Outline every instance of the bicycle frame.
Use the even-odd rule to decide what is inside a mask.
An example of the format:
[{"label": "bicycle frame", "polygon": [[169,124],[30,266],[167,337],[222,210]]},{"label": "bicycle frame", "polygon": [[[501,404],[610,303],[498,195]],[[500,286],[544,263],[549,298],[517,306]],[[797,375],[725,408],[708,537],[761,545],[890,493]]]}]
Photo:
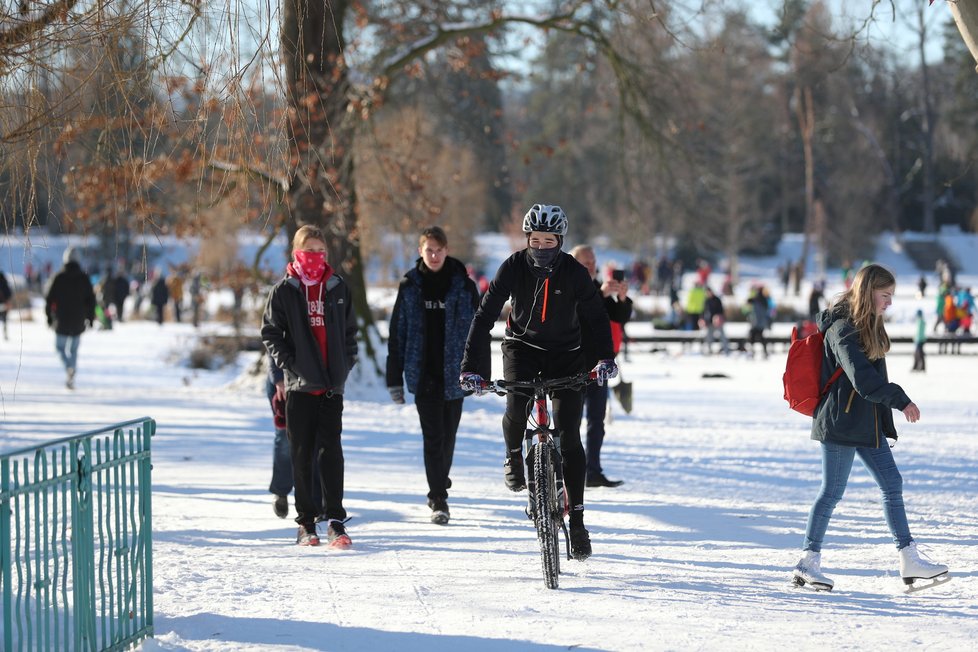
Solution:
[{"label": "bicycle frame", "polygon": [[524,439],[524,468],[528,491],[527,516],[533,520],[540,544],[545,584],[550,589],[557,589],[559,570],[559,542],[557,522],[563,532],[567,559],[572,558],[566,520],[571,508],[564,485],[562,458],[560,454],[560,438],[552,428],[548,403],[557,391],[582,388],[596,378],[589,373],[555,379],[538,378],[528,381],[512,381],[498,380],[489,383],[488,389],[498,394],[517,393],[532,399],[527,411],[527,422],[532,422],[533,427],[526,429]]}]

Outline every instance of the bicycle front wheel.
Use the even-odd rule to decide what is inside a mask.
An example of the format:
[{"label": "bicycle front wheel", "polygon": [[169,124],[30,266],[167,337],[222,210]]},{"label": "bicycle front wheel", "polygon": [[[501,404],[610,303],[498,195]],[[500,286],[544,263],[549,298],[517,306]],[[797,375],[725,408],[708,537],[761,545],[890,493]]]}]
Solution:
[{"label": "bicycle front wheel", "polygon": [[537,443],[534,447],[534,460],[533,473],[535,489],[534,503],[535,509],[535,524],[540,548],[544,581],[547,588],[556,589],[558,584],[560,557],[558,533],[562,516],[557,504],[556,475],[552,445]]}]

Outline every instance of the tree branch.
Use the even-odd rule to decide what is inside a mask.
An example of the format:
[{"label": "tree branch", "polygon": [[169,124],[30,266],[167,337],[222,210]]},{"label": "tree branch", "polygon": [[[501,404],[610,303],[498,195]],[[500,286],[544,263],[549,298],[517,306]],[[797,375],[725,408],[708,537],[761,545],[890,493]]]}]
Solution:
[{"label": "tree branch", "polygon": [[65,15],[77,4],[78,0],[59,0],[47,8],[44,12],[32,19],[25,20],[8,29],[0,29],[0,56],[4,56],[7,51],[13,50],[26,43],[37,33],[58,20]]}]

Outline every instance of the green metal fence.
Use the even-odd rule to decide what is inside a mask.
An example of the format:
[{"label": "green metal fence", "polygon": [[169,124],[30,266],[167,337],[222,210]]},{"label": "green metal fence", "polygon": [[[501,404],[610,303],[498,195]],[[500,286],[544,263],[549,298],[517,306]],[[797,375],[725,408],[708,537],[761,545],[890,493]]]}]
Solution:
[{"label": "green metal fence", "polygon": [[151,491],[151,440],[156,428],[155,420],[144,418],[0,455],[0,587],[3,599],[2,650],[122,650],[153,634]]}]

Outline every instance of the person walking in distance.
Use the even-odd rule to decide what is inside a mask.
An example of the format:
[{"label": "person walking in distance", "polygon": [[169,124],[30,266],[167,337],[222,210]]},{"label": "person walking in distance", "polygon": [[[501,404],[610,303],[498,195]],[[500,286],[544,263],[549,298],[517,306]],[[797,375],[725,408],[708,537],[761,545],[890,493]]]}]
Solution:
[{"label": "person walking in distance", "polygon": [[[605,433],[605,418],[610,390],[607,383],[588,385],[584,391],[586,422],[586,487],[616,487],[623,484],[623,480],[610,480],[604,474],[600,459]],[[624,334],[623,326],[632,318],[632,300],[627,296],[628,284],[621,278],[612,277],[602,282],[597,277],[596,255],[590,245],[577,245],[569,253],[586,269],[602,297],[604,306],[609,318],[614,352],[617,356]],[[589,366],[597,365],[598,359],[587,321],[581,320],[582,346]]]},{"label": "person walking in distance", "polygon": [[[344,460],[341,440],[344,384],[357,358],[356,322],[351,290],[326,262],[326,238],[319,228],[306,224],[298,229],[292,241],[293,260],[288,264],[285,277],[271,289],[263,315],[261,331],[262,341],[274,363],[284,372],[286,397],[285,404],[286,427],[290,443],[299,545],[319,545],[316,521],[326,520],[328,542],[331,547],[346,548],[352,544],[344,526],[348,516],[343,505],[344,479]],[[318,468],[323,500],[316,504],[313,499],[314,465]]]},{"label": "person walking in distance", "polygon": [[[502,346],[504,379],[509,380],[555,379],[587,371],[585,355],[581,345],[581,318],[589,323],[598,362],[592,370],[601,383],[617,375],[608,316],[600,293],[584,267],[560,249],[568,227],[567,216],[559,206],[534,204],[525,215],[522,226],[527,238],[527,247],[513,254],[502,263],[483,298],[472,322],[465,346],[460,383],[464,390],[482,394],[489,384],[483,379],[491,374],[490,333],[505,303],[509,300],[511,307]],[[563,390],[553,394],[554,424],[559,435],[567,496],[571,505],[570,524],[571,555],[583,561],[593,553],[590,538],[584,523],[584,494],[586,459],[580,436],[583,402],[581,390]],[[502,424],[507,453],[504,463],[505,484],[511,491],[522,491],[526,486],[522,447],[531,398],[509,392]]]},{"label": "person walking in distance", "polygon": [[167,280],[160,268],[153,271],[154,279],[152,283],[150,292],[151,296],[151,303],[154,308],[157,323],[162,326],[165,318],[165,308],[170,298]]},{"label": "person walking in distance", "polygon": [[408,391],[414,395],[423,437],[423,454],[428,488],[427,501],[433,523],[443,525],[449,523],[448,490],[451,486],[450,473],[465,394],[458,383],[465,340],[479,301],[478,289],[462,262],[449,256],[447,235],[441,227],[433,226],[423,230],[419,238],[418,259],[401,281],[390,321],[386,370],[387,386],[393,402],[401,404],[405,403],[404,380]]},{"label": "person walking in distance", "polygon": [[824,336],[824,354],[821,379],[823,386],[838,367],[844,372],[832,385],[815,410],[811,438],[820,442],[822,458],[822,486],[808,517],[802,557],[792,572],[796,582],[829,591],[835,583],[821,572],[821,554],[824,537],[834,509],[843,496],[855,455],[859,457],[880,488],[885,519],[899,553],[900,574],[908,586],[918,579],[931,579],[947,573],[948,567],[923,559],[910,532],[903,497],[903,481],[886,438],[897,438],[892,410],[900,410],[910,424],[920,420],[920,410],[899,385],[888,381],[885,358],[891,343],[884,326],[884,313],[891,304],[896,284],[893,274],[881,265],[868,264],[857,272],[849,289],[842,294],[834,305],[817,316],[816,324]]},{"label": "person walking in distance", "polygon": [[0,269],[0,321],[2,325],[4,340],[8,340],[7,318],[9,309],[12,303],[13,294],[11,286],[8,282],[5,274]]},{"label": "person walking in distance", "polygon": [[915,347],[912,371],[918,371],[925,372],[926,366],[924,346],[927,340],[927,324],[922,310],[918,309],[915,314],[915,331],[913,339]]},{"label": "person walking in distance", "polygon": [[67,389],[74,389],[80,336],[95,320],[96,297],[90,279],[80,266],[78,253],[75,248],[70,247],[65,250],[63,258],[64,266],[53,278],[46,295],[45,310],[48,325],[54,329],[56,334],[56,349],[65,367]]}]

